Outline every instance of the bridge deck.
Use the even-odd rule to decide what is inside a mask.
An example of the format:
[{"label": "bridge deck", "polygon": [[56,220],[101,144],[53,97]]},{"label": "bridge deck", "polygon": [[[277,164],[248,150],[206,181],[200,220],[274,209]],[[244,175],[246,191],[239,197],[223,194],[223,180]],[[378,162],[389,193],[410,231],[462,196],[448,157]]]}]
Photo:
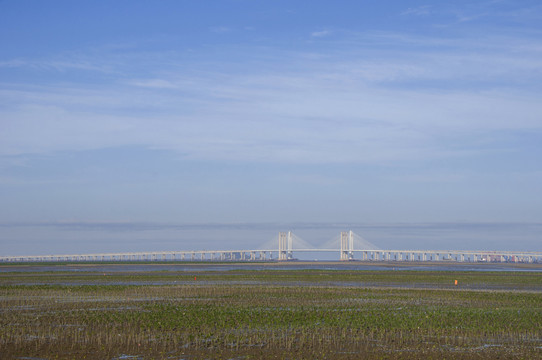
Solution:
[{"label": "bridge deck", "polygon": [[[340,253],[341,260],[407,261],[435,261],[442,260],[463,262],[467,261],[502,262],[542,262],[542,252],[495,251],[479,250],[387,250],[383,249],[375,250],[354,249],[350,250],[310,248],[306,249],[292,249],[285,251],[290,257],[287,259],[292,259],[294,253]],[[0,262],[34,262],[57,261],[125,261],[172,260],[221,260],[228,261],[247,260],[275,260],[274,254],[280,256],[280,251],[276,249],[254,249],[250,250],[204,250],[133,252],[113,253],[78,254],[40,255],[24,256],[0,256]]]}]

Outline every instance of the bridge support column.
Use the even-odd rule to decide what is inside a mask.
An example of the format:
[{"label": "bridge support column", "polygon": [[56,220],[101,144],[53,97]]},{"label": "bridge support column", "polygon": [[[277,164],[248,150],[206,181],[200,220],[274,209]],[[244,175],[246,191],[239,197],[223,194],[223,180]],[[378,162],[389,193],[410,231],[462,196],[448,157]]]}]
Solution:
[{"label": "bridge support column", "polygon": [[291,230],[287,232],[279,232],[279,256],[278,260],[280,261],[291,260],[293,259],[293,253],[292,249],[293,241]]},{"label": "bridge support column", "polygon": [[354,240],[353,233],[354,232],[351,231],[347,232],[341,232],[340,239],[340,260],[343,261],[353,260],[354,256],[353,248],[355,247],[353,246]]}]

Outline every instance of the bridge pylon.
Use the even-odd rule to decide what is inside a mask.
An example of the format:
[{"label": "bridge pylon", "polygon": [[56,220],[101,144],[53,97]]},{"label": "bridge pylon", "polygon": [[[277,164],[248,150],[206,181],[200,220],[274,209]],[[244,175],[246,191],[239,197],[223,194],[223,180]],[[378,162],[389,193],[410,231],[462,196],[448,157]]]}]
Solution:
[{"label": "bridge pylon", "polygon": [[342,231],[340,237],[340,260],[342,261],[346,261],[353,260],[354,258],[354,235],[353,231]]},{"label": "bridge pylon", "polygon": [[278,260],[281,261],[292,260],[293,258],[293,249],[292,251],[293,244],[293,240],[292,233],[293,232],[290,231],[286,232],[279,232],[279,249]]}]

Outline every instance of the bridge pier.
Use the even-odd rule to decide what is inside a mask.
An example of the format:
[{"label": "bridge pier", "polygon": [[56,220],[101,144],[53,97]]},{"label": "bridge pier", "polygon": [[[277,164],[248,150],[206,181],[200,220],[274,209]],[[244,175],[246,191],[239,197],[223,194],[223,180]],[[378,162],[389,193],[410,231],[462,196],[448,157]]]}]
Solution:
[{"label": "bridge pier", "polygon": [[354,232],[351,231],[347,232],[341,232],[340,237],[340,260],[342,261],[346,261],[353,260],[354,258],[354,247],[353,242],[354,244],[354,238],[353,233]]},{"label": "bridge pier", "polygon": [[292,260],[293,258],[293,253],[292,248],[293,242],[292,233],[293,232],[290,231],[286,232],[279,232],[279,255],[278,260],[281,261]]}]

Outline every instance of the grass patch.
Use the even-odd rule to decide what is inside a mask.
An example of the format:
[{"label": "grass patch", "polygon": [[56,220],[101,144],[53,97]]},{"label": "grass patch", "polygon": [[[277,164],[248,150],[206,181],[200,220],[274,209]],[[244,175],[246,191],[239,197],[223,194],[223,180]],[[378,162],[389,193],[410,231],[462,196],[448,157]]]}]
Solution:
[{"label": "grass patch", "polygon": [[[3,358],[33,357],[50,358],[112,358],[129,355],[145,358],[318,358],[341,359],[358,358],[391,359],[418,358],[439,359],[452,357],[468,359],[519,358],[542,358],[542,308],[541,275],[536,273],[490,272],[372,271],[282,270],[240,271],[198,273],[196,282],[190,273],[116,273],[104,276],[122,284],[103,283],[103,274],[35,273],[0,274],[0,347]],[[181,284],[141,285],[141,282],[164,281],[169,278],[180,279]],[[454,279],[460,279],[460,288],[450,285]],[[497,291],[486,289],[504,284],[505,288]],[[85,284],[69,285],[74,279]],[[401,284],[409,286],[387,287],[391,284]],[[473,291],[467,285],[481,287]]]}]

